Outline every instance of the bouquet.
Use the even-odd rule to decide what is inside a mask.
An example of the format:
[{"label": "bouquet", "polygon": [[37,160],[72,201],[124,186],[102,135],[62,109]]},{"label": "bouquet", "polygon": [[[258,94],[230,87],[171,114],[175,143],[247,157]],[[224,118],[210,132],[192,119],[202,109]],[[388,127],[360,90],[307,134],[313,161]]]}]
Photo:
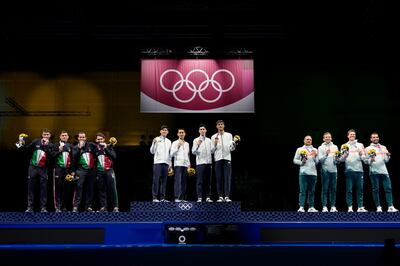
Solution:
[{"label": "bouquet", "polygon": [[117,139],[115,137],[111,137],[109,140],[109,145],[114,146],[117,144]]},{"label": "bouquet", "polygon": [[302,161],[307,158],[308,152],[305,150],[301,150],[300,153],[301,159]]},{"label": "bouquet", "polygon": [[341,154],[348,153],[349,151],[349,146],[347,144],[343,144],[341,147]]},{"label": "bouquet", "polygon": [[339,163],[342,155],[341,151],[337,150],[335,152],[335,156],[334,163],[337,164]]},{"label": "bouquet", "polygon": [[19,140],[25,139],[28,138],[28,135],[24,133],[21,133],[19,136]]},{"label": "bouquet", "polygon": [[194,176],[196,174],[196,170],[194,168],[188,167],[187,170],[189,176]]},{"label": "bouquet", "polygon": [[168,177],[170,177],[174,175],[174,171],[171,167],[168,171]]},{"label": "bouquet", "polygon": [[375,149],[372,149],[368,150],[368,156],[371,157],[375,157],[376,155],[376,150]]},{"label": "bouquet", "polygon": [[22,134],[19,134],[18,142],[15,144],[17,147],[18,148],[22,147],[25,143],[25,142],[28,137],[28,135],[24,133],[20,133]]},{"label": "bouquet", "polygon": [[65,180],[69,182],[72,182],[74,180],[74,176],[70,175],[72,174],[68,174],[65,176]]}]

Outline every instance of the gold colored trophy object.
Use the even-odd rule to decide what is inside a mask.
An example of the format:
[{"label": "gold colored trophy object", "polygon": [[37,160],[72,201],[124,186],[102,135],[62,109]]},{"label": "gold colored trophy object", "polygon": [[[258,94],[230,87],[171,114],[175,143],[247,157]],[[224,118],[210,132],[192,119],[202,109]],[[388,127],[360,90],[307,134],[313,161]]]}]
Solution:
[{"label": "gold colored trophy object", "polygon": [[193,168],[189,167],[187,170],[189,176],[194,176],[196,174],[196,170]]},{"label": "gold colored trophy object", "polygon": [[174,171],[171,167],[168,171],[168,176],[170,177],[174,175]]},{"label": "gold colored trophy object", "polygon": [[109,145],[115,146],[117,143],[118,142],[116,138],[114,137],[110,137],[109,141]]},{"label": "gold colored trophy object", "polygon": [[65,180],[69,182],[73,181],[74,179],[74,178],[71,174],[67,174],[65,177]]},{"label": "gold colored trophy object", "polygon": [[235,135],[234,138],[234,142],[238,142],[242,140],[241,139],[239,135]]}]

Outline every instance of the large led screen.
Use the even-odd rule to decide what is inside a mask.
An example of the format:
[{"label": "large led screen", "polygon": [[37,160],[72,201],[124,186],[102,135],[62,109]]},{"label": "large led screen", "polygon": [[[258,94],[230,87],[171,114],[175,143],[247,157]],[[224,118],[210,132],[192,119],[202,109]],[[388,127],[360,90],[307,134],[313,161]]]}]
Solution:
[{"label": "large led screen", "polygon": [[254,113],[254,73],[253,60],[248,59],[224,60],[202,59],[184,59],[180,60],[160,59],[143,59],[141,63],[141,112],[156,113],[169,113],[188,112],[197,113],[201,112],[206,113],[210,113],[214,112],[219,113]]}]

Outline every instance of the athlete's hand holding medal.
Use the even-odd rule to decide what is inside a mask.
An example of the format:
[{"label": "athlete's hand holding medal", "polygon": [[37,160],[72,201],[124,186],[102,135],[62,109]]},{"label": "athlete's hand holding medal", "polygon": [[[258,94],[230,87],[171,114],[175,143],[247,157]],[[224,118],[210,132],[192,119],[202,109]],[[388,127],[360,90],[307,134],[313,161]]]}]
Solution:
[{"label": "athlete's hand holding medal", "polygon": [[183,141],[185,140],[179,139],[178,144],[178,149],[182,146],[183,146],[185,142]]},{"label": "athlete's hand holding medal", "polygon": [[219,141],[219,135],[217,134],[214,141],[214,145],[217,146]]},{"label": "athlete's hand holding medal", "polygon": [[59,144],[60,144],[59,147],[59,151],[62,152],[64,148],[65,144],[65,142],[64,141],[60,141]]},{"label": "athlete's hand holding medal", "polygon": [[86,142],[83,140],[79,140],[78,146],[79,148],[83,148],[84,147]]}]

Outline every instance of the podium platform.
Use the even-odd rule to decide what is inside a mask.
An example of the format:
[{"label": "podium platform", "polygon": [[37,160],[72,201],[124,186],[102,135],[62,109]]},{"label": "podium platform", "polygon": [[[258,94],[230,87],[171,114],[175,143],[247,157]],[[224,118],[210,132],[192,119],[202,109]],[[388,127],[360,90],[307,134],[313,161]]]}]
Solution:
[{"label": "podium platform", "polygon": [[[132,202],[130,211],[117,213],[74,213],[70,212],[56,213],[38,213],[6,212],[0,213],[0,245],[35,245],[39,244],[74,245],[98,245],[105,246],[126,245],[201,244],[274,245],[284,244],[288,245],[311,244],[336,244],[375,245],[382,246],[389,238],[397,243],[400,239],[400,213],[375,212],[359,213],[338,212],[334,213],[261,212],[252,212],[242,211],[240,202],[221,203],[173,202]],[[184,236],[186,240],[182,242],[179,236]]]},{"label": "podium platform", "polygon": [[223,203],[171,202],[132,202],[130,211],[117,213],[38,213],[6,212],[0,213],[0,257],[5,261],[13,261],[13,265],[29,264],[33,261],[45,265],[130,265],[188,264],[193,265],[241,265],[254,261],[264,261],[271,265],[381,265],[386,261],[399,263],[400,213],[345,213],[249,212],[241,210],[240,202]]}]

